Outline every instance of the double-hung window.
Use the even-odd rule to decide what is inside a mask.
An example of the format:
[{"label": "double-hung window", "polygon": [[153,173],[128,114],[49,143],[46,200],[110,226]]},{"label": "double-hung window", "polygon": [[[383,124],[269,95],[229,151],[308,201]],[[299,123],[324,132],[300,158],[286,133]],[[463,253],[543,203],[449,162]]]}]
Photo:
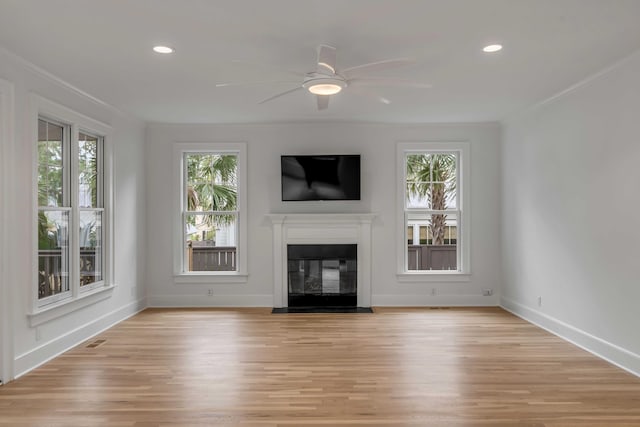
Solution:
[{"label": "double-hung window", "polygon": [[463,186],[466,165],[464,161],[468,145],[461,143],[399,143],[398,148],[399,193],[401,242],[398,260],[400,274],[468,273],[468,213],[465,209],[468,205],[465,201],[467,187]]},{"label": "double-hung window", "polygon": [[38,205],[36,226],[37,244],[37,307],[42,307],[66,299],[73,300],[87,291],[104,285],[106,257],[105,246],[104,168],[103,163],[104,139],[102,135],[81,129],[77,123],[69,123],[41,116],[38,119],[37,142],[37,195]]},{"label": "double-hung window", "polygon": [[197,143],[193,144],[179,143],[176,147],[176,155],[179,156],[180,166],[180,246],[177,265],[177,274],[184,278],[190,276],[237,276],[245,274],[246,270],[246,213],[245,168],[246,147],[241,143]]}]

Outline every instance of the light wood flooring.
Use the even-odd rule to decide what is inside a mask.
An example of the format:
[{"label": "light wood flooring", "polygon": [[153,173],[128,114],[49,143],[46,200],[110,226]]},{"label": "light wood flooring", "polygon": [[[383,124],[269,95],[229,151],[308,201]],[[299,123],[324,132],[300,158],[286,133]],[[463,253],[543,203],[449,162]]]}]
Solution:
[{"label": "light wood flooring", "polygon": [[114,426],[206,426],[307,427],[352,426],[640,426],[640,379],[498,308],[430,309],[378,308],[375,314],[271,314],[269,309],[149,309],[127,320],[0,389],[0,426]]}]

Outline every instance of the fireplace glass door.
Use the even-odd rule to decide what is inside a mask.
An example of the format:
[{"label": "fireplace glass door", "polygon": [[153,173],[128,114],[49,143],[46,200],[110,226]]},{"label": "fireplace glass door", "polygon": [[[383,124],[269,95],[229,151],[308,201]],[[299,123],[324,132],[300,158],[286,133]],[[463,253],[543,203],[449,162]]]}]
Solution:
[{"label": "fireplace glass door", "polygon": [[357,245],[288,245],[288,307],[304,307],[357,306]]}]

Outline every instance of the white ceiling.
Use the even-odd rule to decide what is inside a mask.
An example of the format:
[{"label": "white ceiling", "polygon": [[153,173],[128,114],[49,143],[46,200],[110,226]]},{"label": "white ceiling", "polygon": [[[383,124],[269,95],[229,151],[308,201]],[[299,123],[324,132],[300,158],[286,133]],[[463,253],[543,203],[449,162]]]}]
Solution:
[{"label": "white ceiling", "polygon": [[[84,91],[148,122],[210,123],[333,120],[392,122],[457,122],[494,121],[544,99],[640,49],[640,0],[224,0],[0,0],[0,45]],[[315,70],[316,45],[327,44],[337,47],[337,66],[342,69],[365,63],[400,57],[415,57],[415,64],[376,73],[374,77],[392,77],[433,84],[432,89],[350,87],[332,98],[328,110],[317,111],[314,95],[300,91],[258,106],[259,101],[296,86],[292,83],[223,87],[216,88],[215,83],[291,80],[286,70],[307,72]],[[155,44],[168,44],[177,50],[172,56],[161,56],[150,51]],[[481,53],[481,47],[494,41],[504,45],[503,51],[492,55]],[[391,104],[379,103],[379,97],[387,98]]]}]

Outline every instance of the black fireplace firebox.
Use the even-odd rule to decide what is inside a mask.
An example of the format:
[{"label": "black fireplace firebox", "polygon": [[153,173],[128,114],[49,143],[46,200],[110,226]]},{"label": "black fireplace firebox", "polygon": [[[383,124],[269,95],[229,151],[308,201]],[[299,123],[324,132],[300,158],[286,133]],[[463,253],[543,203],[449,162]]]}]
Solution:
[{"label": "black fireplace firebox", "polygon": [[288,307],[357,307],[357,244],[314,244],[312,245],[287,245],[288,283]]}]

